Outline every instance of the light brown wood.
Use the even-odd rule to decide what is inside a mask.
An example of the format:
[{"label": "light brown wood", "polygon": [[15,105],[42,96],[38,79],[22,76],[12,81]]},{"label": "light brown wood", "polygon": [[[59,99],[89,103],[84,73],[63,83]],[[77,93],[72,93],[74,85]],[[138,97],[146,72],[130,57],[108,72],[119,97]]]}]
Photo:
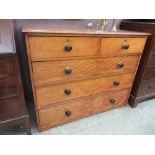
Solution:
[{"label": "light brown wood", "polygon": [[[31,54],[32,61],[36,61],[45,60],[52,58],[63,57],[88,56],[92,56],[97,55],[99,40],[98,38],[84,37],[29,37],[29,43]],[[72,45],[72,50],[68,52],[65,51],[64,46],[66,45],[68,44]]]},{"label": "light brown wood", "polygon": [[[122,90],[124,91],[119,91],[111,93],[105,94],[104,95],[102,94],[93,96],[93,113],[96,113],[101,112],[115,108],[126,104],[130,90]],[[111,103],[112,98],[113,99],[115,100],[115,103]]]},{"label": "light brown wood", "polygon": [[[47,105],[55,104],[55,103],[64,101],[77,98],[83,97],[91,95],[93,91],[94,85],[93,79],[89,79],[91,80],[86,80],[71,82],[66,82],[62,84],[60,84],[52,85],[48,87],[44,87],[36,89],[37,104],[39,108],[40,107]],[[66,95],[64,91],[66,90],[64,89],[69,89],[71,90],[71,94],[70,95]]]},{"label": "light brown wood", "polygon": [[[116,57],[102,58],[97,60],[97,73],[100,74],[108,74],[117,73],[119,74],[125,72],[135,72],[136,69],[139,62],[140,58],[139,56],[122,56],[124,57],[120,56],[122,57]],[[117,65],[121,64],[125,65],[121,68]]]},{"label": "light brown wood", "polygon": [[[128,74],[119,75],[104,77],[100,78],[85,80],[78,81],[72,82],[66,82],[62,84],[57,84],[46,87],[44,87],[36,89],[37,103],[39,107],[41,107],[47,105],[55,104],[58,102],[66,101],[67,100],[74,99],[82,97],[85,97],[94,94],[116,90],[124,89],[125,88],[129,88],[132,86],[133,78],[133,73]],[[67,95],[64,93],[65,89],[69,89],[71,90],[71,94],[69,95]],[[115,80],[117,80],[121,83],[120,84],[119,86],[116,86],[113,84]]]},{"label": "light brown wood", "polygon": [[[130,88],[132,86],[134,75],[133,73],[129,73],[129,74],[116,75],[112,76],[97,78],[95,79],[93,83],[94,83],[94,87],[92,88],[93,90],[93,94],[96,94],[104,92],[113,91],[117,90]],[[118,86],[114,85],[114,81],[118,81],[120,84]]]},{"label": "light brown wood", "polygon": [[[75,79],[73,78],[78,78],[91,76],[96,74],[96,59],[87,59],[83,60],[73,60],[55,61],[41,62],[33,63],[34,81],[34,82],[36,86],[40,86],[46,84],[46,85],[57,81]],[[70,67],[71,71],[72,70],[71,74],[66,74],[65,69],[66,67]]]},{"label": "light brown wood", "polygon": [[[67,102],[67,103],[61,105],[55,106],[52,107],[39,110],[39,114],[41,130],[44,130],[46,128],[55,126],[59,124],[65,123],[73,120],[88,116],[88,115],[92,114],[92,100],[91,98],[79,100],[75,100],[71,102]],[[70,111],[71,112],[71,116],[66,116],[65,113],[66,111]]]},{"label": "light brown wood", "polygon": [[[123,54],[125,55],[129,53],[142,53],[143,51],[146,40],[146,38],[102,38],[101,43],[100,55],[103,56],[110,55],[108,56],[112,55],[116,55]],[[129,48],[127,49],[123,49],[123,47],[122,47],[125,42],[125,41],[129,44]]]}]

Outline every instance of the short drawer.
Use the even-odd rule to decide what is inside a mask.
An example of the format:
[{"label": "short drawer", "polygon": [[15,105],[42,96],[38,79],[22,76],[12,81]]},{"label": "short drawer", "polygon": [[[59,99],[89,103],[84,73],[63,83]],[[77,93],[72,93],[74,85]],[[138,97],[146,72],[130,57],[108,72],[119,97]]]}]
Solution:
[{"label": "short drawer", "polygon": [[23,104],[20,98],[12,98],[10,99],[5,100],[1,101],[0,99],[0,120],[6,120],[12,118],[18,117],[24,114],[25,110],[25,107],[24,102]]},{"label": "short drawer", "polygon": [[61,124],[78,119],[84,117],[88,116],[88,115],[92,114],[92,99],[90,98],[87,99],[75,100],[71,102],[66,102],[66,103],[61,105],[55,106],[52,107],[39,110],[39,114],[40,126],[41,130],[43,130],[49,127],[52,127]]},{"label": "short drawer", "polygon": [[98,38],[88,37],[35,37],[31,36],[28,41],[31,54],[31,57],[32,61],[47,60],[47,59],[56,58],[74,57],[85,56],[93,56],[97,54],[97,52],[99,40]]},{"label": "short drawer", "polygon": [[56,102],[60,102],[72,99],[74,99],[91,95],[110,91],[123,89],[128,88],[130,88],[132,85],[134,75],[132,74],[123,74],[121,75],[104,77],[100,78],[85,80],[78,81],[72,82],[64,82],[66,83],[52,85],[48,87],[37,88],[36,91],[37,103],[39,107],[42,106],[51,104],[55,104]]},{"label": "short drawer", "polygon": [[103,112],[104,111],[112,109],[117,107],[122,106],[126,104],[127,104],[127,102],[130,90],[122,90],[124,91],[119,91],[111,93],[97,95],[93,96],[93,113]]},{"label": "short drawer", "polygon": [[126,54],[142,53],[143,51],[146,40],[146,38],[102,38],[101,43],[100,55],[103,56],[111,55]]},{"label": "short drawer", "polygon": [[132,85],[134,77],[134,73],[128,73],[130,74],[125,74],[117,75],[106,77],[96,78],[94,81],[93,94],[96,94],[108,92],[122,89],[127,89],[131,87],[132,87]]},{"label": "short drawer", "polygon": [[148,95],[155,94],[155,80],[154,79],[152,80],[146,80],[142,81],[140,87],[139,86],[138,96],[143,96]]},{"label": "short drawer", "polygon": [[113,57],[98,59],[97,62],[97,66],[98,74],[117,73],[128,72],[135,72],[136,68],[137,69],[140,58],[139,56],[124,56],[122,57]]},{"label": "short drawer", "polygon": [[153,67],[147,67],[145,68],[143,80],[155,79],[155,66]]},{"label": "short drawer", "polygon": [[14,65],[13,60],[9,58],[0,58],[0,78],[5,78],[13,75],[14,73],[14,68],[13,70]]},{"label": "short drawer", "polygon": [[151,53],[151,54],[148,60],[147,66],[155,66],[155,53]]},{"label": "short drawer", "polygon": [[16,77],[14,77],[10,79],[1,79],[0,82],[0,99],[3,98],[17,96],[19,92],[18,91],[18,85]]},{"label": "short drawer", "polygon": [[57,81],[59,81],[71,79],[85,77],[87,77],[95,74],[96,70],[96,59],[88,59],[84,60],[71,60],[55,61],[41,62],[37,62],[33,63],[34,82],[36,86],[38,86],[50,83]]}]

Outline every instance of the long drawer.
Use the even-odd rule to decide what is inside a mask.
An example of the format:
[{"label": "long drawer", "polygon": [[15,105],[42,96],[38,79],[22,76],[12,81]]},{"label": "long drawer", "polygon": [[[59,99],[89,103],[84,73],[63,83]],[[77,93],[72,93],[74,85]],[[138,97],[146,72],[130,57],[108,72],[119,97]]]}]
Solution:
[{"label": "long drawer", "polygon": [[100,55],[103,56],[111,55],[128,54],[135,54],[142,53],[143,51],[146,39],[147,38],[102,38],[101,43]]},{"label": "long drawer", "polygon": [[112,91],[129,88],[132,86],[134,74],[132,73],[128,73],[130,74],[126,74],[111,76],[104,77],[93,79],[84,80],[71,82],[66,82],[61,84],[57,84],[46,87],[37,88],[36,91],[37,104],[39,107],[47,105],[54,104],[58,102],[66,101],[67,100],[74,99],[91,95],[105,92]]},{"label": "long drawer", "polygon": [[52,58],[72,57],[87,56],[93,56],[97,54],[99,39],[94,37],[42,37],[36,37],[30,36],[28,41],[31,54],[31,57],[32,61],[47,60],[48,58],[48,60]]},{"label": "long drawer", "polygon": [[101,112],[115,108],[116,108],[125,104],[127,100],[128,96],[129,90],[124,90],[122,91],[117,92],[113,93],[110,93],[99,95],[94,96],[93,99],[91,97],[78,100],[74,100],[69,102],[65,102],[64,104],[59,105],[50,107],[50,108],[41,109],[39,110],[39,114],[40,126],[41,130],[43,130],[49,127],[51,127],[68,122],[84,117],[91,115],[95,113]]},{"label": "long drawer", "polygon": [[140,58],[139,56],[123,56],[121,57],[114,57],[104,58],[94,59],[74,60],[52,61],[44,62],[37,62],[33,63],[34,82],[36,86],[45,85],[58,81],[62,81],[69,80],[77,78],[85,78],[94,75],[107,74],[116,73],[131,72],[135,72],[136,69]]}]

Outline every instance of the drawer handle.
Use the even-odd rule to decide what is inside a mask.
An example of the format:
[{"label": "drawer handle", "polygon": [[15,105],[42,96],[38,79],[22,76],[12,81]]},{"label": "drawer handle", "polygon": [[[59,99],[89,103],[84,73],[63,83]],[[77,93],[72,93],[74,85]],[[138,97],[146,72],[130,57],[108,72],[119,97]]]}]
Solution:
[{"label": "drawer handle", "polygon": [[116,80],[116,82],[115,80],[113,84],[116,86],[119,86],[120,84],[120,82]]},{"label": "drawer handle", "polygon": [[124,48],[122,49],[128,49],[129,48],[129,44],[125,41],[122,47]]},{"label": "drawer handle", "polygon": [[66,111],[65,114],[67,117],[71,116],[71,111]]},{"label": "drawer handle", "polygon": [[110,99],[110,101],[112,104],[116,103],[116,100],[114,99]]},{"label": "drawer handle", "polygon": [[70,52],[72,49],[72,45],[70,44],[66,44],[64,47],[64,48],[66,52]]},{"label": "drawer handle", "polygon": [[72,72],[71,68],[69,67],[65,67],[65,73],[67,74],[71,74]]},{"label": "drawer handle", "polygon": [[64,90],[64,92],[66,95],[70,95],[71,94],[71,90],[68,88]]},{"label": "drawer handle", "polygon": [[117,68],[123,68],[124,66],[124,64],[122,63],[118,63],[117,66]]}]

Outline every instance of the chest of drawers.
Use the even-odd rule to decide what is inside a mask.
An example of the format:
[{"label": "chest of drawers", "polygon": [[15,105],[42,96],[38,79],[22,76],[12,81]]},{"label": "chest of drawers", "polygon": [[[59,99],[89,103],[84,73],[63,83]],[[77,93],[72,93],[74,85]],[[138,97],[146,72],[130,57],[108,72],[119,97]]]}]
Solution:
[{"label": "chest of drawers", "polygon": [[145,33],[125,32],[109,32],[81,30],[82,31],[72,30],[64,30],[62,29],[56,30],[23,29],[25,35],[30,72],[37,117],[39,132],[51,127],[52,127],[84,117],[108,110],[126,105],[128,98],[134,79],[135,75],[143,50],[147,36]]},{"label": "chest of drawers", "polygon": [[12,128],[18,126],[20,126],[24,128],[27,133],[27,134],[31,134],[30,124],[29,121],[29,117],[25,102],[22,84],[21,80],[21,76],[19,66],[17,53],[16,52],[14,38],[13,33],[13,24],[11,20],[0,20],[0,131],[3,135],[4,130],[7,128]]}]

